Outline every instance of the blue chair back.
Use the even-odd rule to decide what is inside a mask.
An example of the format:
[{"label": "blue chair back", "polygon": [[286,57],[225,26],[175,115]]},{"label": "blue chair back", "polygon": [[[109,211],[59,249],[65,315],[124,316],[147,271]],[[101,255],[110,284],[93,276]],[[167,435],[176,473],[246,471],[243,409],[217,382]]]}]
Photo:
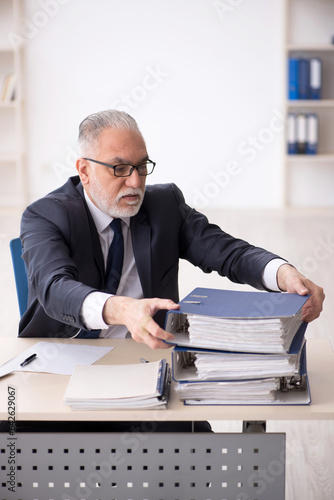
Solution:
[{"label": "blue chair back", "polygon": [[22,246],[20,238],[16,238],[10,241],[10,248],[13,265],[17,295],[20,315],[21,317],[27,308],[28,296],[28,281],[26,269],[25,264],[22,258]]}]

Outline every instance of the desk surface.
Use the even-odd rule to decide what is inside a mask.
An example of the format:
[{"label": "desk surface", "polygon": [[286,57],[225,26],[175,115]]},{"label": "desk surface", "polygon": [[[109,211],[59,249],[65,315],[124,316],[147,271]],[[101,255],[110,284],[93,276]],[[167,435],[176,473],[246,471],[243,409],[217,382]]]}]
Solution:
[{"label": "desk surface", "polygon": [[[16,372],[0,379],[0,420],[7,420],[8,416],[7,404],[8,398],[7,393],[9,385],[16,387],[16,420],[57,420],[62,421],[71,420],[90,421],[135,420],[160,421],[171,420],[311,420],[334,419],[334,354],[329,341],[325,339],[311,340],[307,344],[307,362],[312,401],[310,406],[201,406],[195,407],[182,405],[172,389],[167,410],[109,411],[73,411],[63,404],[63,399],[70,376],[58,375],[44,373]],[[140,356],[152,362],[163,357],[170,358],[171,349],[161,350],[152,350],[144,344],[139,344],[130,339],[69,340],[36,338],[3,338],[0,342],[0,365],[39,341],[59,342],[114,346],[113,350],[99,360],[97,364],[111,364],[138,363]]]}]

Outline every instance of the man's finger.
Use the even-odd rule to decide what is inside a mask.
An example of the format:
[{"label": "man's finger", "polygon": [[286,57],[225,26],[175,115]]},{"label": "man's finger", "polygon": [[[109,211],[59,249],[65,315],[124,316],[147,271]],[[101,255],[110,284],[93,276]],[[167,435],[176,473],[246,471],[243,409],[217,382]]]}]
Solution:
[{"label": "man's finger", "polygon": [[140,332],[141,334],[140,341],[146,343],[152,348],[167,348],[170,346],[162,340],[174,340],[174,335],[167,332],[158,326],[151,316],[145,315],[140,322]]},{"label": "man's finger", "polygon": [[302,284],[298,284],[296,288],[297,293],[300,295],[306,295],[310,293],[308,289],[304,286]]},{"label": "man's finger", "polygon": [[151,335],[147,335],[149,336],[145,337],[144,342],[152,349],[167,349],[171,347],[171,345]]},{"label": "man's finger", "polygon": [[152,317],[148,315],[145,315],[141,320],[140,325],[141,331],[143,334],[144,335],[149,334],[148,328],[148,324],[152,319]]},{"label": "man's finger", "polygon": [[169,299],[159,299],[155,298],[157,299],[151,299],[151,305],[153,312],[152,316],[156,312],[160,310],[172,310],[179,309],[180,305]]}]

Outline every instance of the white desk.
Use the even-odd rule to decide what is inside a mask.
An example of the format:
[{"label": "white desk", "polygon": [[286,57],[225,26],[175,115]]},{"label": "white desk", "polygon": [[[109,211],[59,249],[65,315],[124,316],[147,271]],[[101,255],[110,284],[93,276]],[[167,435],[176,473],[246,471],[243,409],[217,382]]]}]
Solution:
[{"label": "white desk", "polygon": [[[192,407],[183,405],[177,398],[172,389],[167,410],[113,411],[72,411],[62,402],[69,379],[69,376],[40,373],[16,372],[0,380],[0,420],[7,420],[7,387],[9,383],[16,386],[18,402],[18,412],[16,418],[20,420],[74,420],[78,421],[127,420],[232,420],[254,421],[261,420],[313,420],[334,419],[334,354],[329,341],[325,340],[308,340],[307,345],[307,364],[311,393],[312,403],[308,406],[207,406]],[[141,356],[150,361],[157,360],[163,357],[170,358],[171,350],[152,350],[144,344],[139,344],[130,339],[124,340],[116,339],[76,340],[48,339],[52,342],[83,343],[93,345],[106,345],[115,347],[110,353],[99,360],[98,364],[108,364],[138,363]],[[42,338],[1,338],[0,365],[37,342],[49,340]]]},{"label": "white desk", "polygon": [[[99,421],[164,421],[237,420],[245,421],[334,419],[334,355],[328,340],[309,340],[307,346],[307,359],[312,401],[310,406],[206,406],[198,407],[184,406],[172,391],[167,410],[117,411],[72,411],[62,403],[69,377],[43,373],[16,372],[0,379],[0,420],[8,420],[8,386],[15,387],[16,419],[20,421],[80,421],[95,422],[97,432],[79,433],[17,433],[11,436],[7,433],[0,433],[0,499],[13,500],[31,498],[39,500],[65,499],[152,500],[201,500],[205,499],[284,500],[285,468],[285,434],[249,433],[224,434],[200,433],[108,433],[98,432]],[[153,351],[146,346],[129,340],[73,340],[49,339],[50,342],[67,342],[115,346],[110,353],[99,360],[100,364],[138,363],[140,356],[150,361],[170,356],[171,350]],[[8,360],[42,339],[27,339],[9,338],[1,340],[0,365]],[[9,444],[13,447],[15,458],[13,473],[14,492],[10,492],[7,474],[11,473]]]}]

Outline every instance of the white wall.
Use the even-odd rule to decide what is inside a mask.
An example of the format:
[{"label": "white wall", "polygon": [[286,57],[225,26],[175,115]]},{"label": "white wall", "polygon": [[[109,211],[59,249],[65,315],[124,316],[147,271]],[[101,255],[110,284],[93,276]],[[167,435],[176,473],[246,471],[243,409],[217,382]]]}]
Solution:
[{"label": "white wall", "polygon": [[149,182],[154,183],[174,181],[181,187],[189,203],[200,208],[225,206],[256,207],[278,207],[282,203],[283,129],[283,0],[159,0],[25,0],[25,12],[20,34],[25,38],[26,118],[30,198],[35,199],[56,187],[74,173],[75,152],[78,123],[90,113],[112,107],[126,110],[136,118],[146,139],[149,154],[158,165]]}]

